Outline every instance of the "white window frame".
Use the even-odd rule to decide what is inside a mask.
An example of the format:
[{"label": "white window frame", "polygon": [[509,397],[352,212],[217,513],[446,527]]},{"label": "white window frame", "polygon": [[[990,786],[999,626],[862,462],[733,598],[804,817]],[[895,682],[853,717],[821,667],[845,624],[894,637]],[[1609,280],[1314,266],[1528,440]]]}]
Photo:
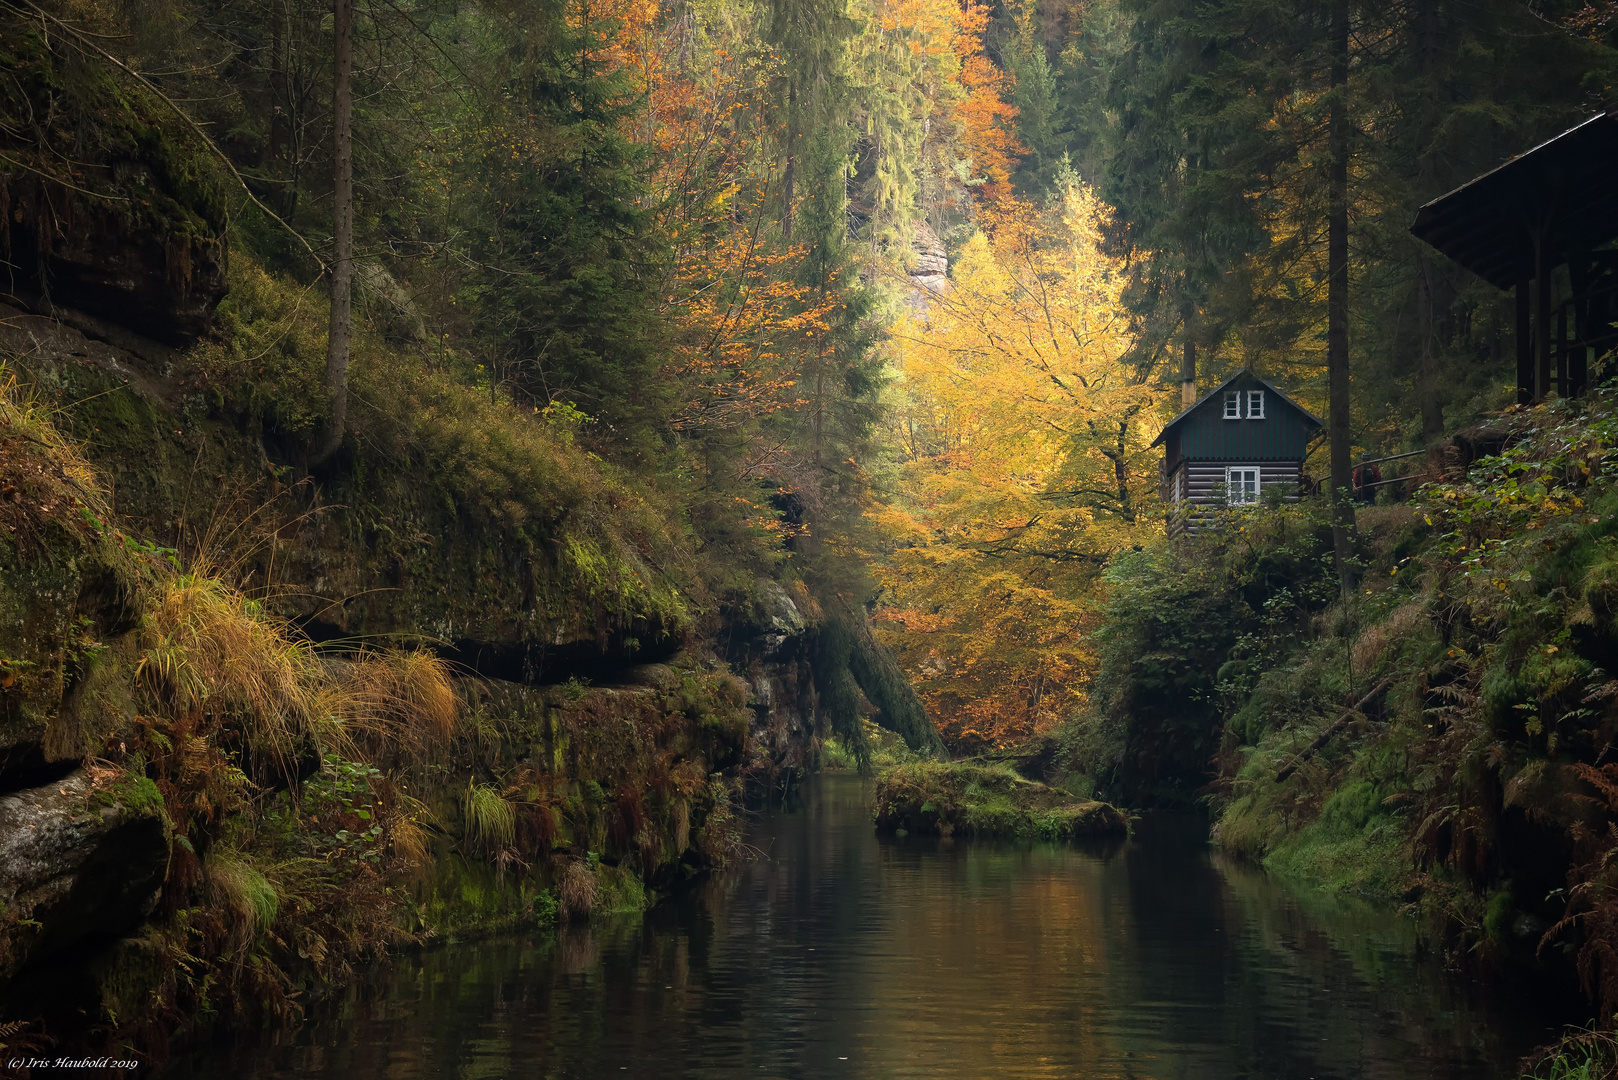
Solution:
[{"label": "white window frame", "polygon": [[1224,396],[1224,404],[1223,420],[1242,420],[1242,400],[1240,391],[1227,391]]},{"label": "white window frame", "polygon": [[1247,390],[1246,395],[1246,419],[1265,419],[1265,392],[1261,390]]},{"label": "white window frame", "polygon": [[1226,468],[1226,503],[1231,506],[1253,506],[1258,504],[1262,488],[1262,476],[1259,466],[1232,466]]}]

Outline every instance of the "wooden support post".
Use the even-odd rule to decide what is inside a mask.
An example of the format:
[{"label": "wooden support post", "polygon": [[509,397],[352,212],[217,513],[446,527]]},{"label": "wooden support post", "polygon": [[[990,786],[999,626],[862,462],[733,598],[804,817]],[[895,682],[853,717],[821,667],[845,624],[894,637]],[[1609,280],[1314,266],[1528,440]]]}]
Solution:
[{"label": "wooden support post", "polygon": [[1568,259],[1570,297],[1566,307],[1571,308],[1569,343],[1569,371],[1570,391],[1573,396],[1580,396],[1588,389],[1589,369],[1589,348],[1587,340],[1591,316],[1590,282],[1594,276],[1589,253],[1585,252]]},{"label": "wooden support post", "polygon": [[1558,396],[1567,400],[1571,395],[1569,361],[1568,329],[1568,311],[1565,304],[1557,311],[1556,372]]},{"label": "wooden support post", "polygon": [[1529,284],[1526,279],[1518,282],[1515,292],[1516,305],[1515,318],[1516,339],[1517,399],[1519,404],[1526,405],[1532,402],[1534,394],[1534,376],[1530,312]]},{"label": "wooden support post", "polygon": [[1534,318],[1534,347],[1536,364],[1535,403],[1543,402],[1552,390],[1551,326],[1553,279],[1551,263],[1551,250],[1542,231],[1535,236],[1536,300]]}]

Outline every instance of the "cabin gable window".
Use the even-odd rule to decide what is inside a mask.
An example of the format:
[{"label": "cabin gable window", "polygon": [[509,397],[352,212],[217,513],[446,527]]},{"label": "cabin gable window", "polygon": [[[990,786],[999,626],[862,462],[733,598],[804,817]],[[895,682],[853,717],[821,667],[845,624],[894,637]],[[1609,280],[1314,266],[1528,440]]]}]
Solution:
[{"label": "cabin gable window", "polygon": [[1228,505],[1237,506],[1255,505],[1259,502],[1260,480],[1260,469],[1249,465],[1226,468],[1226,499]]},{"label": "cabin gable window", "polygon": [[1238,420],[1242,419],[1241,404],[1241,393],[1237,391],[1230,391],[1225,393],[1223,403],[1224,407],[1223,418],[1227,420]]},{"label": "cabin gable window", "polygon": [[1265,418],[1265,394],[1263,390],[1249,390],[1246,394],[1246,403],[1247,407],[1246,414],[1248,420],[1261,420]]}]

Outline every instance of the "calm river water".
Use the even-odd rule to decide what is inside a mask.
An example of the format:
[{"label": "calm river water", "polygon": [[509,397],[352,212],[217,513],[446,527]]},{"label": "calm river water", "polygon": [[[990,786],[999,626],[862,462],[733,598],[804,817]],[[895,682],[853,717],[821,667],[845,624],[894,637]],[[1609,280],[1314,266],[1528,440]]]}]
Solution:
[{"label": "calm river water", "polygon": [[767,854],[635,919],[434,949],[399,960],[280,1040],[215,1047],[174,1063],[170,1078],[488,1079],[637,1077],[1065,1077],[1181,1080],[1512,1076],[1519,1055],[1555,1034],[1540,996],[1507,999],[1420,956],[1412,924],[1378,908],[1287,891],[1262,874],[1216,858],[1201,843],[1159,828],[1110,849],[876,837],[870,823],[867,785],[854,776],[828,775],[811,782],[803,810],[760,816],[749,839]]}]

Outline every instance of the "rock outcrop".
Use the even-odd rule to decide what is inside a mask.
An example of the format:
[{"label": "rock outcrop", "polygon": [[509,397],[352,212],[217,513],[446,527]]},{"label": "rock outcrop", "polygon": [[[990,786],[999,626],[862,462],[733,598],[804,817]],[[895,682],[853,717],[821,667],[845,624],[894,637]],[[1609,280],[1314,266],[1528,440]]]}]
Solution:
[{"label": "rock outcrop", "polygon": [[940,295],[949,289],[947,252],[945,246],[935,231],[925,222],[919,222],[912,241],[913,264],[909,274],[911,284],[910,297],[911,305],[924,310],[930,297]]},{"label": "rock outcrop", "polygon": [[187,344],[206,332],[226,288],[226,173],[199,138],[161,97],[143,85],[119,85],[110,76],[65,68],[49,40],[48,24],[42,19],[15,25],[6,46],[9,77],[0,88],[0,113],[29,120],[0,130],[0,258],[8,270],[0,291],[46,315],[58,306],[88,312],[170,344]]},{"label": "rock outcrop", "polygon": [[[128,209],[128,199],[96,198],[45,180],[30,181],[0,173],[0,212],[9,228],[0,228],[0,255],[20,271],[14,280],[33,301],[31,307],[44,314],[61,305],[113,320],[171,345],[184,345],[205,333],[226,290],[226,248],[222,239],[203,229],[154,231]],[[148,167],[132,163],[122,169],[132,186],[152,190],[160,186]]]},{"label": "rock outcrop", "polygon": [[917,761],[892,768],[879,777],[876,790],[876,823],[879,831],[943,835],[967,835],[1069,840],[1091,837],[1125,837],[1129,829],[1129,817],[1106,803],[1076,797],[1064,790],[1024,779],[1008,767],[967,762]]},{"label": "rock outcrop", "polygon": [[794,783],[818,764],[820,736],[817,724],[818,699],[811,664],[811,633],[807,616],[812,602],[800,584],[796,598],[776,581],[759,582],[757,603],[751,612],[733,614],[726,635],[726,656],[732,668],[744,678],[750,690],[748,703],[753,715],[749,742],[752,756],[748,764],[749,777],[757,788],[772,789]]}]

